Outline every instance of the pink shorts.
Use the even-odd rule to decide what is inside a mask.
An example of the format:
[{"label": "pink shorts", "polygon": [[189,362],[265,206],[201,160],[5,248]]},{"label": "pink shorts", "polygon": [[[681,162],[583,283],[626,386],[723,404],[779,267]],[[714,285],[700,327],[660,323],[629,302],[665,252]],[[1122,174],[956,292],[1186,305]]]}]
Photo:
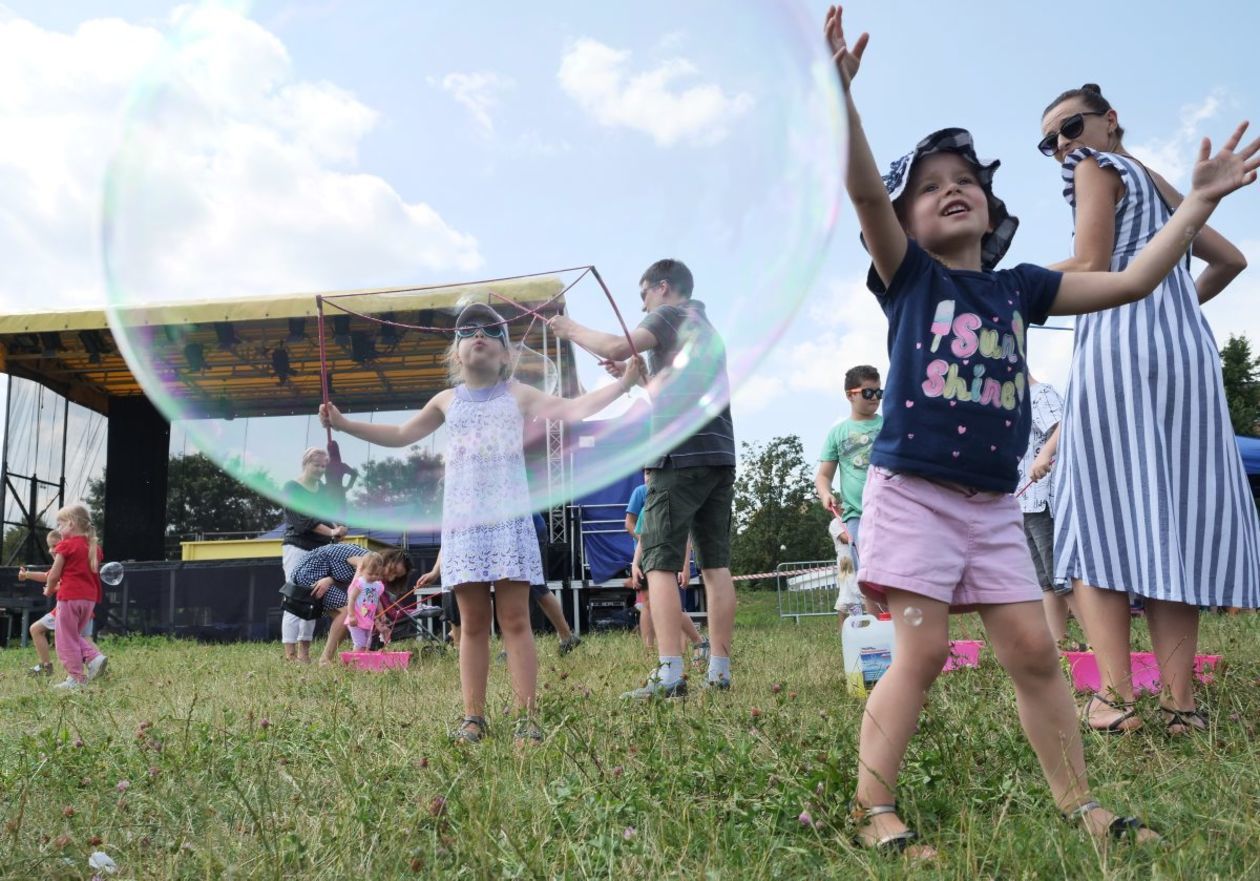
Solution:
[{"label": "pink shorts", "polygon": [[891,472],[872,466],[865,486],[858,552],[861,564],[857,577],[863,591],[880,599],[888,588],[908,591],[949,604],[951,611],[969,611],[978,605],[1041,602],[1041,594],[1025,535],[1018,500],[1008,494],[949,487],[912,474]]}]

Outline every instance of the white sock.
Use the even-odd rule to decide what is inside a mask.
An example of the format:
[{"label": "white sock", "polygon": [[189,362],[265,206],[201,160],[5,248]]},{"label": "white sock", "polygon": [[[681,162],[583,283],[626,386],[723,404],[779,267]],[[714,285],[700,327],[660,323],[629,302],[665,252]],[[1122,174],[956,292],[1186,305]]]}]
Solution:
[{"label": "white sock", "polygon": [[708,681],[712,682],[721,681],[729,681],[731,677],[730,672],[730,661],[729,657],[720,657],[715,655],[711,655],[709,660],[708,677]]},{"label": "white sock", "polygon": [[671,685],[682,679],[684,670],[683,663],[681,656],[660,656],[656,676],[663,685]]}]

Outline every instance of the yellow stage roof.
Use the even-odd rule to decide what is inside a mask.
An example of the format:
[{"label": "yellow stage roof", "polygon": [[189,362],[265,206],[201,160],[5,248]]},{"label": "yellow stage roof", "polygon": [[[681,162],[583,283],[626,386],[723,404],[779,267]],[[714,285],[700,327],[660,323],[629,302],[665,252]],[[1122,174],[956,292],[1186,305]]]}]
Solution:
[{"label": "yellow stage roof", "polygon": [[[278,297],[130,306],[118,310],[117,320],[130,329],[127,336],[142,342],[143,355],[177,401],[180,412],[205,417],[282,415],[313,412],[321,399],[316,297],[324,297],[326,348],[335,400],[345,411],[415,409],[448,384],[444,356],[452,335],[391,327],[340,311],[337,306],[410,325],[451,328],[460,305],[486,301],[509,319],[514,342],[530,328],[525,344],[536,351],[543,351],[543,325],[494,296],[494,292],[531,308],[552,300],[565,288],[557,276],[534,277],[459,285],[282,295]],[[103,309],[0,315],[0,370],[41,383],[91,409],[108,415],[109,398],[143,395],[142,387],[120,353]],[[551,339],[549,353],[557,364],[562,389],[577,386],[570,346]],[[527,381],[544,366],[540,358],[525,358],[517,375]],[[539,310],[548,315],[564,309],[562,296]],[[275,368],[286,359],[293,374],[281,380]]]}]

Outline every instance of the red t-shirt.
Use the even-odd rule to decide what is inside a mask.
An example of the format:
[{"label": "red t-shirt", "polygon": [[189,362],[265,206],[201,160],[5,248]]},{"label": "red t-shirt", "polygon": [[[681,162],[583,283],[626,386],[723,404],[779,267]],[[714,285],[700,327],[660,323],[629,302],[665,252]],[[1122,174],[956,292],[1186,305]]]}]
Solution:
[{"label": "red t-shirt", "polygon": [[[102,601],[102,592],[98,572],[93,572],[89,566],[88,541],[86,537],[78,535],[63,539],[55,546],[54,553],[63,557],[64,563],[56,596],[59,601],[84,600],[98,602]],[[97,545],[98,568],[103,556],[103,549]]]}]

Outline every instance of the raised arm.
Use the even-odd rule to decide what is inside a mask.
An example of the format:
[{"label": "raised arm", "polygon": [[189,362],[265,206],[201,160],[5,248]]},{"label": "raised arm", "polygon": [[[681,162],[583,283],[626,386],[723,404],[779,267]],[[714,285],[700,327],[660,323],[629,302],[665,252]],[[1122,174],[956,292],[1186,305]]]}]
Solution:
[{"label": "raised arm", "polygon": [[428,436],[444,423],[445,409],[453,392],[449,389],[439,393],[429,400],[419,412],[401,425],[375,424],[349,420],[331,403],[320,405],[319,412],[321,425],[380,446],[401,447],[410,445]]},{"label": "raised arm", "polygon": [[1051,309],[1051,314],[1083,314],[1139,300],[1154,290],[1193,243],[1219,201],[1230,193],[1254,182],[1260,162],[1260,138],[1239,149],[1238,144],[1247,127],[1244,121],[1216,155],[1210,158],[1210,142],[1206,138],[1202,141],[1194,171],[1192,188],[1168,222],[1144,248],[1123,272],[1071,272],[1063,274],[1058,294]]},{"label": "raised arm", "polygon": [[535,419],[554,419],[569,422],[581,420],[598,412],[639,383],[642,376],[642,359],[632,359],[626,363],[624,371],[618,370],[619,376],[617,382],[599,388],[573,399],[568,399],[544,393],[530,386],[520,383],[513,384],[513,390],[526,416]]},{"label": "raised arm", "polygon": [[[1191,253],[1208,264],[1195,280],[1199,303],[1206,303],[1224,290],[1248,265],[1243,253],[1225,237],[1206,224],[1196,238]],[[1164,199],[1174,210],[1183,202],[1183,197],[1175,188],[1153,170],[1151,176]]]},{"label": "raised arm", "polygon": [[636,327],[629,332],[634,345],[634,352],[625,336],[595,330],[584,326],[565,315],[557,315],[548,322],[550,330],[559,338],[569,340],[601,358],[618,361],[629,359],[635,352],[642,353],[655,347],[658,341],[651,332],[641,327]]},{"label": "raised arm", "polygon": [[894,210],[862,126],[850,89],[852,79],[856,74],[869,38],[864,32],[850,51],[842,27],[842,8],[837,6],[829,9],[825,20],[824,31],[835,62],[845,102],[849,136],[846,187],[858,218],[866,245],[877,273],[885,285],[889,284],[903,260],[907,247],[907,236]]}]

